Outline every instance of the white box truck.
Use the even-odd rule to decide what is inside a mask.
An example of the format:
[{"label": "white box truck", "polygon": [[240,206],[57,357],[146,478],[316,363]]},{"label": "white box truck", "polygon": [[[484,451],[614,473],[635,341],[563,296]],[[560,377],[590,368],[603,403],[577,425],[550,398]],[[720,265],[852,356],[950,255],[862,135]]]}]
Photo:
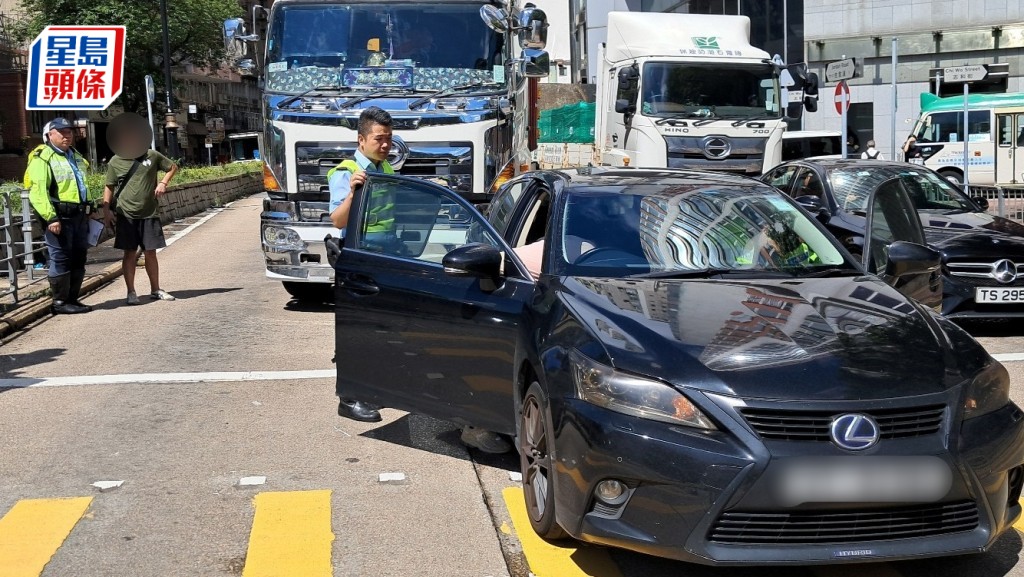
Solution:
[{"label": "white box truck", "polygon": [[600,149],[601,164],[616,166],[679,167],[718,170],[756,176],[781,162],[782,135],[788,118],[800,116],[803,108],[813,112],[817,106],[817,75],[806,73],[803,65],[785,67],[781,59],[749,44],[750,20],[744,16],[731,16],[659,13],[613,12],[608,14],[607,41],[600,47],[595,142]]}]

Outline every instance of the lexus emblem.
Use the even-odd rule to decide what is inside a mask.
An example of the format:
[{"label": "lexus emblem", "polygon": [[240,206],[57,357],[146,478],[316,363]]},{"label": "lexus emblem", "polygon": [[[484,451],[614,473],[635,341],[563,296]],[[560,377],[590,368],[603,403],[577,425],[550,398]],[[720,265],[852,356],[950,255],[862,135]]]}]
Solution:
[{"label": "lexus emblem", "polygon": [[995,262],[992,268],[991,275],[996,281],[1002,284],[1011,284],[1015,282],[1018,276],[1017,271],[1017,265],[1011,261],[1006,259]]},{"label": "lexus emblem", "polygon": [[410,150],[408,146],[401,137],[396,135],[392,137],[392,142],[391,149],[388,154],[388,162],[396,171],[400,171],[405,161],[409,158]]},{"label": "lexus emblem", "polygon": [[724,137],[714,136],[710,136],[703,139],[702,144],[703,155],[707,158],[713,160],[719,160],[728,157],[731,151],[731,145],[728,139]]},{"label": "lexus emblem", "polygon": [[832,441],[841,448],[853,451],[863,450],[873,446],[879,441],[880,433],[877,423],[869,416],[861,414],[845,414],[835,418],[832,422],[830,430]]}]

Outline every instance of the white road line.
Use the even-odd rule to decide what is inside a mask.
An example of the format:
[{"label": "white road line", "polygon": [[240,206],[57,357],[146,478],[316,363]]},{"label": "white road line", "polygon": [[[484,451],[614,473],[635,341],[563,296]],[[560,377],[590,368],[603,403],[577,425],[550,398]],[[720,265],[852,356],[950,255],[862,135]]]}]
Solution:
[{"label": "white road line", "polygon": [[9,388],[26,388],[132,384],[168,384],[214,382],[234,382],[320,379],[335,378],[336,369],[325,369],[323,370],[212,372],[192,373],[155,373],[33,378],[34,377],[23,377],[0,379],[0,389]]},{"label": "white road line", "polygon": [[1024,353],[1002,353],[1000,354],[993,354],[992,357],[1001,362],[1007,362],[1024,361]]},{"label": "white road line", "polygon": [[181,238],[193,231],[212,218],[217,215],[234,203],[232,202],[221,207],[212,209],[211,213],[204,216],[178,233],[166,240],[166,246],[156,251],[159,252],[168,247]]}]

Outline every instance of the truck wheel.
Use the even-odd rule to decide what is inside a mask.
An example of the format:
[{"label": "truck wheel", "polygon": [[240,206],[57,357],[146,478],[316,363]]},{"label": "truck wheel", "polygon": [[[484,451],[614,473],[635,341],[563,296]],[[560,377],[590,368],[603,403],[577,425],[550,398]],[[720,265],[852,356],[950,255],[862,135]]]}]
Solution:
[{"label": "truck wheel", "polygon": [[957,170],[953,169],[945,169],[938,171],[939,175],[959,187],[962,187],[963,183],[963,177],[961,172]]},{"label": "truck wheel", "polygon": [[299,301],[304,303],[317,304],[333,302],[332,284],[319,283],[283,282],[284,289],[294,298]]}]

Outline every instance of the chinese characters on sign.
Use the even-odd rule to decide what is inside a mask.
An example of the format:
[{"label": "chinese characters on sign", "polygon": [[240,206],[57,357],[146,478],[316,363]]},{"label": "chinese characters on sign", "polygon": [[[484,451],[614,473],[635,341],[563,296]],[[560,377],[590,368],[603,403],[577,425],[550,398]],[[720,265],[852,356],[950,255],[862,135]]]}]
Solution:
[{"label": "chinese characters on sign", "polygon": [[123,60],[125,41],[125,26],[48,26],[33,42],[30,50],[29,87],[26,98],[26,109],[32,110],[49,109],[106,109],[120,94],[122,87]]}]

